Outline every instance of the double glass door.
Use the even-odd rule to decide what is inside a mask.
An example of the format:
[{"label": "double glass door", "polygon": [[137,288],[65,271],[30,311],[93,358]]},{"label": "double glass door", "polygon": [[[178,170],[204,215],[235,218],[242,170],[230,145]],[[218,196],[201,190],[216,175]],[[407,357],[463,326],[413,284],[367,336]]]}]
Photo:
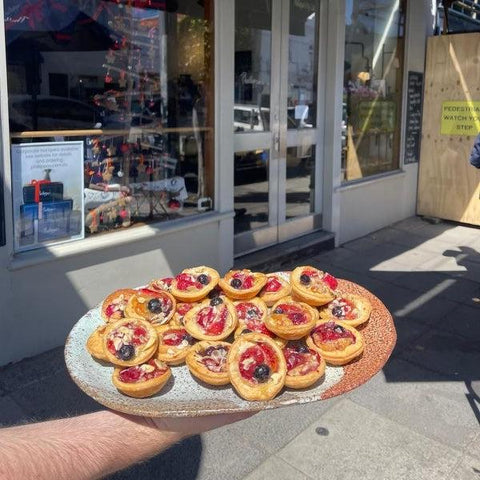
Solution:
[{"label": "double glass door", "polygon": [[320,162],[316,153],[320,137],[317,120],[318,102],[319,0],[235,0],[235,81],[233,122],[234,134],[234,161],[235,255],[245,253],[301,235],[321,226]]}]

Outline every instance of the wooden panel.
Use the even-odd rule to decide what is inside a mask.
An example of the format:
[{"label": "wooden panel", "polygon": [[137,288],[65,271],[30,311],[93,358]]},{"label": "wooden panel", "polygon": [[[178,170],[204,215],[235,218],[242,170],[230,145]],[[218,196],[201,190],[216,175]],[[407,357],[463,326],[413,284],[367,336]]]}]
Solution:
[{"label": "wooden panel", "polygon": [[442,103],[446,101],[480,101],[480,33],[437,36],[428,39],[427,50],[421,151],[419,167],[419,178],[417,208],[418,214],[467,223],[480,226],[480,171],[469,164],[469,158],[476,132],[469,136],[463,135],[440,135]]}]

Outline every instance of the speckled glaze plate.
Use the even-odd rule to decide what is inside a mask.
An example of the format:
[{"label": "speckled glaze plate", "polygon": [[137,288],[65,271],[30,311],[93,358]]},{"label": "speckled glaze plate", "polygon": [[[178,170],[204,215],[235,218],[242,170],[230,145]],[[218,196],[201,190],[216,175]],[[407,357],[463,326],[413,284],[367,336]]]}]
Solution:
[{"label": "speckled glaze plate", "polygon": [[348,281],[339,279],[339,290],[348,293],[354,293],[367,297],[373,306],[370,321],[359,328],[365,339],[365,350],[360,358],[343,367],[335,367],[327,366],[324,377],[314,385],[304,390],[295,390],[286,388],[273,400],[261,402],[248,402],[239,397],[231,386],[219,387],[211,386],[193,378],[185,365],[172,367],[172,376],[163,389],[155,396],[144,399],[131,398],[119,393],[113,385],[111,380],[113,369],[111,365],[95,360],[87,351],[85,347],[88,338],[95,328],[103,323],[99,306],[91,310],[78,321],[71,331],[67,339],[65,349],[65,357],[67,368],[74,382],[88,395],[106,407],[125,413],[151,417],[184,417],[243,411],[256,411],[262,409],[271,409],[292,404],[305,403],[325,399],[342,394],[355,388],[366,382],[382,368],[392,353],[396,340],[396,332],[391,314],[379,299],[363,287]]}]

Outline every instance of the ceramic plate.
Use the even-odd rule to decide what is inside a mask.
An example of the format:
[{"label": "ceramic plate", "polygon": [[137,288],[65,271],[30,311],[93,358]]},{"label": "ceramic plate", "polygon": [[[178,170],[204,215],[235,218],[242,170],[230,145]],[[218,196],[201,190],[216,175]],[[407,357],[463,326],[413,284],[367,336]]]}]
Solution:
[{"label": "ceramic plate", "polygon": [[104,323],[101,317],[99,306],[91,310],[76,323],[68,336],[65,348],[65,357],[67,368],[74,382],[88,395],[103,405],[111,409],[130,414],[154,417],[181,417],[276,408],[292,404],[312,402],[342,394],[364,383],[380,370],[389,358],[396,341],[396,332],[391,314],[378,298],[362,287],[351,282],[339,279],[339,289],[347,293],[354,293],[365,296],[370,300],[373,308],[369,322],[359,327],[365,339],[365,350],[360,358],[343,367],[335,367],[327,366],[324,377],[314,385],[304,390],[295,390],[286,388],[273,400],[261,402],[249,402],[239,397],[231,386],[219,387],[210,386],[192,377],[185,365],[172,367],[172,377],[159,393],[152,397],[144,399],[130,398],[118,392],[111,382],[113,366],[97,361],[88,353],[85,347],[88,338],[96,327]]}]

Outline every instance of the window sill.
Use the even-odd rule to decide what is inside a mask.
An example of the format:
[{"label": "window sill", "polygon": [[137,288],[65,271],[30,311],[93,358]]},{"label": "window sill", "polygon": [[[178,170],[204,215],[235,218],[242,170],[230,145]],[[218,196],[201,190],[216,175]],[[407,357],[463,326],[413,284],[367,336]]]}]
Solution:
[{"label": "window sill", "polygon": [[176,220],[168,223],[164,222],[160,222],[120,231],[98,237],[92,236],[86,239],[49,247],[16,254],[13,256],[8,266],[9,271],[15,271],[45,263],[89,253],[101,249],[134,243],[156,237],[160,237],[200,226],[218,222],[226,219],[233,218],[235,212],[226,212],[222,213],[214,212],[208,212],[197,216]]},{"label": "window sill", "polygon": [[400,177],[404,177],[407,173],[403,170],[393,170],[395,171],[388,172],[365,178],[350,181],[342,184],[334,189],[335,192],[340,192],[362,188],[368,186],[372,184],[379,183],[387,180],[396,179]]}]

